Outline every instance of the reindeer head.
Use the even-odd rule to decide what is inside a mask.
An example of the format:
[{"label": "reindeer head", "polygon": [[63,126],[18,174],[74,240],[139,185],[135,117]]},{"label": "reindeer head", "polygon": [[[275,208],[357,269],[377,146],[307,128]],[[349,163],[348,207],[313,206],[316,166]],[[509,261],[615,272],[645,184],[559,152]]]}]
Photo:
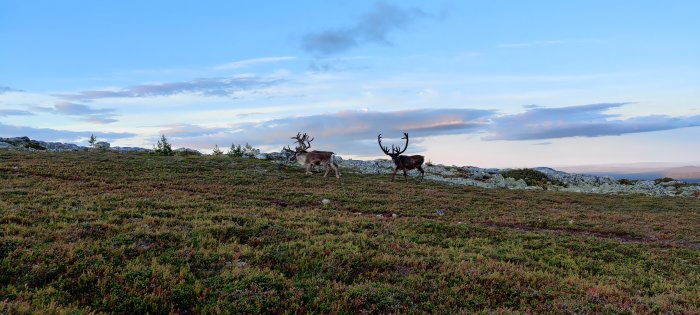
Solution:
[{"label": "reindeer head", "polygon": [[315,138],[309,138],[306,132],[302,135],[300,132],[294,137],[290,138],[296,140],[297,144],[294,150],[293,150],[287,146],[283,148],[283,151],[291,153],[290,161],[295,161],[298,154],[307,153],[307,150],[311,147],[311,143]]},{"label": "reindeer head", "polygon": [[391,150],[391,154],[388,147],[382,145],[381,140],[382,137],[380,133],[378,136],[378,142],[380,147],[385,154],[388,155],[394,160],[406,150],[408,145],[409,137],[408,139],[408,135],[405,131],[404,133],[404,137],[400,139],[405,139],[406,141],[405,145],[403,149],[400,149],[400,147],[395,147],[392,143]]}]

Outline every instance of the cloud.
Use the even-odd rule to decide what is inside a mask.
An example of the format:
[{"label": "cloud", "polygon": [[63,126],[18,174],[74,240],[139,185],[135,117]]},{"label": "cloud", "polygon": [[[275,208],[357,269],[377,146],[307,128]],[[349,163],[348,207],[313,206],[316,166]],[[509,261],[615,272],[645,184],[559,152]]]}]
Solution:
[{"label": "cloud", "polygon": [[411,151],[416,152],[422,150],[415,143],[420,143],[419,138],[436,135],[478,132],[495,112],[490,110],[466,109],[423,109],[419,110],[386,112],[356,111],[348,111],[329,114],[284,118],[255,123],[234,124],[229,126],[210,128],[196,125],[182,124],[165,126],[161,133],[173,138],[174,146],[188,146],[201,149],[211,149],[214,145],[227,146],[233,143],[240,144],[248,142],[256,146],[267,146],[276,150],[293,142],[289,138],[299,132],[306,132],[316,138],[313,144],[314,149],[334,150],[339,153],[362,155],[378,155],[376,139],[378,134],[382,133],[388,143],[403,136],[402,132],[409,132],[411,139],[416,139],[413,143]]},{"label": "cloud", "polygon": [[15,137],[26,136],[32,139],[44,141],[75,142],[81,142],[92,134],[93,134],[101,140],[107,141],[135,137],[137,134],[129,133],[99,132],[85,131],[71,131],[46,128],[37,128],[22,126],[11,125],[0,123],[0,137]]},{"label": "cloud", "polygon": [[114,113],[114,109],[94,109],[90,107],[85,105],[67,102],[56,102],[54,105],[54,111],[59,114],[68,115],[72,115],[76,116],[83,115],[108,114]]},{"label": "cloud", "polygon": [[550,40],[546,41],[537,41],[529,42],[513,43],[509,43],[499,44],[498,47],[501,48],[519,48],[536,46],[551,45],[555,45],[562,44],[566,43],[566,41],[558,40]]},{"label": "cloud", "polygon": [[80,120],[97,124],[104,124],[116,122],[114,110],[109,108],[95,109],[86,105],[62,101],[55,102],[53,107],[32,107],[36,110],[61,115],[80,117]]},{"label": "cloud", "polygon": [[166,96],[179,94],[190,93],[212,96],[233,96],[236,92],[240,91],[269,86],[283,82],[283,79],[274,77],[261,77],[249,75],[241,75],[237,76],[216,78],[204,78],[187,81],[158,84],[148,84],[131,86],[120,90],[93,90],[83,91],[76,94],[66,94],[54,95],[67,100],[91,101],[96,99],[109,98],[130,98],[143,97]]},{"label": "cloud", "polygon": [[0,116],[27,116],[34,115],[34,114],[28,111],[23,110],[9,109],[0,109]]},{"label": "cloud", "polygon": [[3,94],[9,92],[23,92],[22,90],[18,90],[11,88],[7,86],[0,86],[0,94]]},{"label": "cloud", "polygon": [[355,25],[306,34],[302,39],[302,47],[306,52],[322,55],[328,55],[343,52],[356,47],[364,43],[374,43],[386,45],[391,44],[387,37],[393,31],[401,28],[409,24],[418,19],[429,16],[424,12],[417,8],[405,9],[387,3],[379,2],[374,5],[373,10],[363,15]]},{"label": "cloud", "polygon": [[618,119],[619,115],[605,113],[611,109],[618,108],[630,103],[602,103],[558,108],[532,108],[525,112],[520,114],[501,116],[493,119],[493,123],[489,129],[490,135],[486,136],[483,140],[534,140],[576,137],[595,137],[667,130],[689,127],[700,126],[700,115],[675,117],[664,115],[656,115],[635,117],[624,119]]},{"label": "cloud", "polygon": [[524,48],[540,46],[546,46],[568,44],[594,44],[601,43],[601,40],[595,39],[571,39],[569,40],[546,40],[526,42],[510,43],[505,43],[497,45],[500,48]]},{"label": "cloud", "polygon": [[215,70],[226,70],[242,68],[251,66],[259,64],[271,63],[275,63],[283,61],[287,61],[296,59],[296,57],[290,56],[284,56],[280,57],[267,57],[250,59],[237,61],[220,65],[214,67]]}]

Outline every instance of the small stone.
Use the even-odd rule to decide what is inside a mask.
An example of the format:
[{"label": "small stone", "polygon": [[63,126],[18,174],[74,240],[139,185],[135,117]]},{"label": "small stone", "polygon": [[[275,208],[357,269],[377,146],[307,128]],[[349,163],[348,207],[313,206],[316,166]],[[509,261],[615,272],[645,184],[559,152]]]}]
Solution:
[{"label": "small stone", "polygon": [[436,214],[440,216],[444,216],[445,212],[445,210],[444,209],[440,209],[436,211]]},{"label": "small stone", "polygon": [[393,213],[392,213],[391,217],[393,218],[397,218],[399,216],[397,214]]},{"label": "small stone", "polygon": [[326,198],[322,199],[322,204],[327,205],[325,204],[329,204],[332,202],[328,199],[324,199]]}]

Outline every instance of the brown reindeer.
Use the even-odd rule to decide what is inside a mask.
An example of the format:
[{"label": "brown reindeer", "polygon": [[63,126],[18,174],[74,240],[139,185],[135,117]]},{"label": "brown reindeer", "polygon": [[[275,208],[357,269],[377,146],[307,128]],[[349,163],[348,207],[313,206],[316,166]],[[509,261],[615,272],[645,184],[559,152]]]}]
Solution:
[{"label": "brown reindeer", "polygon": [[394,181],[395,176],[398,170],[402,170],[405,179],[407,182],[407,171],[410,170],[417,169],[420,173],[421,179],[425,178],[424,177],[424,172],[422,165],[424,162],[424,157],[421,155],[413,155],[409,156],[405,155],[401,155],[407,148],[409,139],[408,135],[405,131],[402,139],[406,140],[405,146],[402,150],[400,147],[395,147],[392,143],[392,150],[390,154],[389,148],[382,145],[381,140],[381,134],[378,135],[378,142],[380,147],[385,154],[390,156],[394,164],[394,171],[392,175],[392,181]]},{"label": "brown reindeer", "polygon": [[331,167],[335,172],[337,178],[340,178],[340,173],[337,165],[335,161],[335,157],[334,152],[326,151],[307,151],[311,146],[311,142],[315,139],[313,138],[309,139],[309,137],[305,132],[302,136],[299,132],[296,137],[291,137],[291,139],[295,139],[298,144],[294,150],[292,150],[287,146],[285,150],[294,154],[291,160],[296,160],[301,165],[306,167],[306,174],[312,174],[311,169],[313,165],[323,165],[325,169],[324,177],[326,177]]}]

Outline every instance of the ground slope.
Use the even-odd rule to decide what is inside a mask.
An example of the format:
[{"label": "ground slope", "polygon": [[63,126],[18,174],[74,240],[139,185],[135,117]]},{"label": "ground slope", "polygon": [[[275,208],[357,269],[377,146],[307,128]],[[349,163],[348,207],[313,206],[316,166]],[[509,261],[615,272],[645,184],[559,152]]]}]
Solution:
[{"label": "ground slope", "polygon": [[677,312],[698,313],[700,305],[700,199],[595,195],[539,191],[489,190],[472,187],[445,186],[428,182],[388,182],[389,176],[360,175],[344,172],[342,180],[304,175],[301,169],[267,161],[210,157],[169,157],[103,152],[56,153],[0,151],[0,314],[45,311],[69,312],[290,313],[429,313],[490,312],[577,313],[601,312],[622,313]]}]

